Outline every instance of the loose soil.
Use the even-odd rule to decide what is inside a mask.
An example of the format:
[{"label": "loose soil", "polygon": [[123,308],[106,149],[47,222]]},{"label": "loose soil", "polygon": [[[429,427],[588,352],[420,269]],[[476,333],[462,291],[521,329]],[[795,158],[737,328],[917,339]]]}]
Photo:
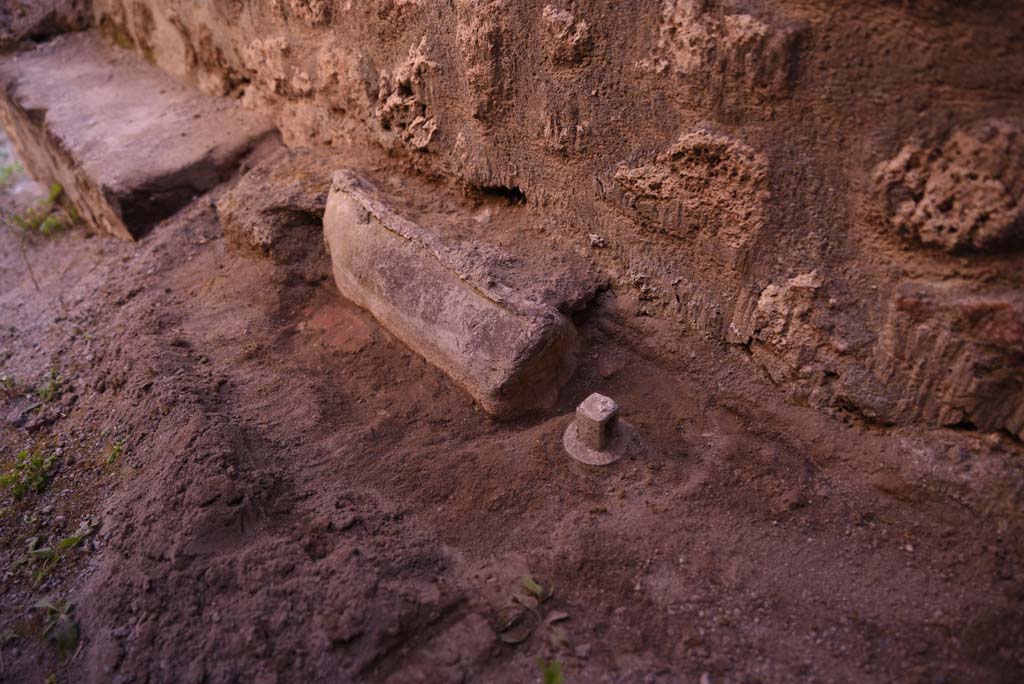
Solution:
[{"label": "loose soil", "polygon": [[[0,370],[21,384],[0,397],[0,454],[6,467],[20,448],[60,454],[45,491],[17,501],[0,493],[0,682],[234,682],[541,682],[538,658],[561,662],[567,682],[1024,682],[1024,567],[1022,563],[1020,445],[1007,436],[955,430],[916,431],[838,420],[790,403],[723,348],[687,337],[657,338],[624,294],[608,291],[578,321],[585,344],[579,370],[553,411],[507,424],[490,419],[458,388],[337,294],[318,239],[304,258],[287,265],[238,253],[221,237],[214,190],[130,245],[78,228],[48,239],[0,230]],[[646,449],[605,468],[588,468],[567,458],[560,441],[575,405],[594,390],[613,396],[644,439]],[[527,573],[554,592],[537,610],[545,617],[563,611],[567,647],[540,626],[520,644],[507,644],[496,636]],[[43,596],[68,600],[81,633],[73,650],[63,654],[43,633],[43,615],[31,607]],[[30,536],[49,546],[75,531],[83,519],[98,521],[99,530],[36,578],[40,560],[22,563]],[[28,390],[53,371],[61,374],[60,396],[43,403]],[[2,201],[9,212],[28,201],[9,188]]]}]

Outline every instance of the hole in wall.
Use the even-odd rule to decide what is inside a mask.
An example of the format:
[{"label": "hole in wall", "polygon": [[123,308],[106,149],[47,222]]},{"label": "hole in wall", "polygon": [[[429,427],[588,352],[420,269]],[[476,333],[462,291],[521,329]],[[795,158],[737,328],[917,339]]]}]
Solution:
[{"label": "hole in wall", "polygon": [[968,419],[964,419],[956,423],[948,425],[949,429],[964,431],[977,431],[978,429],[977,425]]},{"label": "hole in wall", "polygon": [[527,204],[527,198],[525,194],[519,187],[513,186],[482,186],[477,188],[477,192],[483,200],[498,200],[503,201],[510,205],[521,206]]}]

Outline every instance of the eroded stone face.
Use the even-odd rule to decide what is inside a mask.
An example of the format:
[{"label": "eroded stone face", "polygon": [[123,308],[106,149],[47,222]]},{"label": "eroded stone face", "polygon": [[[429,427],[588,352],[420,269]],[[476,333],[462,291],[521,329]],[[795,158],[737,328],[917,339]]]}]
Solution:
[{"label": "eroded stone face", "polygon": [[[1024,57],[1010,49],[1024,13],[1019,4],[883,3],[866,4],[731,0],[663,0],[641,3],[486,0],[356,2],[200,0],[93,0],[96,19],[162,67],[210,92],[227,93],[271,115],[289,146],[329,145],[370,150],[414,176],[421,174],[476,193],[517,193],[529,198],[522,225],[522,242],[553,237],[553,253],[588,252],[612,277],[619,300],[634,299],[639,322],[657,333],[665,363],[678,362],[674,345],[684,331],[746,347],[742,354],[799,404],[850,407],[872,421],[939,423],[939,412],[915,413],[902,403],[923,372],[943,375],[946,369],[907,359],[882,372],[877,366],[878,340],[890,315],[890,294],[908,277],[941,289],[953,277],[979,292],[1020,290],[1020,122],[1013,119],[1024,105]],[[957,405],[993,405],[1007,398],[1002,384],[977,382]]]},{"label": "eroded stone face", "polygon": [[260,162],[217,201],[217,212],[226,238],[237,247],[282,261],[286,261],[308,252],[308,241],[318,239],[333,170],[341,164],[338,154],[330,149],[301,149],[281,149]]},{"label": "eroded stone face", "polygon": [[424,150],[430,143],[437,129],[436,119],[428,109],[425,95],[427,73],[437,65],[429,59],[426,37],[410,48],[407,58],[394,71],[381,73],[377,99],[378,103],[375,113],[381,127],[387,131],[393,131],[399,135],[401,142],[411,149]]},{"label": "eroded stone face", "polygon": [[769,196],[767,188],[768,168],[766,159],[750,147],[729,137],[702,130],[684,133],[672,146],[660,153],[652,163],[620,166],[613,173],[617,203],[646,224],[681,237],[688,237],[701,233],[715,235],[722,246],[734,250],[741,248],[764,226],[764,206]]},{"label": "eroded stone face", "polygon": [[745,345],[752,356],[776,383],[795,387],[794,395],[802,400],[822,404],[832,400],[823,386],[832,370],[842,366],[836,359],[845,349],[844,343],[822,328],[815,315],[825,308],[824,302],[827,298],[822,277],[815,271],[798,274],[782,281],[769,283],[761,291],[741,300],[733,314],[727,335],[730,342]]},{"label": "eroded stone face", "polygon": [[586,57],[591,47],[592,40],[589,25],[585,19],[577,19],[574,14],[564,9],[559,9],[552,5],[546,5],[543,10],[542,16],[546,34],[545,39],[550,56],[556,63],[570,65],[581,63]]},{"label": "eroded stone face", "polygon": [[1019,290],[978,290],[963,282],[932,283],[911,281],[900,285],[895,291],[873,358],[875,375],[891,386],[898,401],[893,413],[907,417],[921,417],[947,425],[972,425],[985,430],[1002,429],[1024,438],[1024,297]]},{"label": "eroded stone face", "polygon": [[88,0],[6,0],[0,7],[0,50],[12,47],[21,41],[38,40],[65,32],[86,29],[89,23],[90,8]]},{"label": "eroded stone face", "polygon": [[271,7],[276,16],[283,20],[294,18],[310,26],[323,26],[329,24],[332,17],[334,3],[330,0],[270,0]]},{"label": "eroded stone face", "polygon": [[897,232],[924,245],[948,251],[992,251],[1005,246],[1019,246],[1024,243],[1024,131],[1019,121],[993,119],[955,130],[944,143],[933,147],[907,145],[892,159],[878,166],[875,172],[875,181],[884,199],[889,223]]},{"label": "eroded stone face", "polygon": [[772,25],[749,14],[726,12],[705,0],[663,0],[661,7],[661,23],[654,56],[642,63],[658,73],[675,75],[689,82],[711,83],[723,91],[734,85],[741,85],[746,93],[767,97],[779,97],[788,94],[795,77],[799,48],[803,33],[802,29],[787,25]]},{"label": "eroded stone face", "polygon": [[458,0],[456,7],[457,26],[456,30],[457,44],[472,102],[472,116],[481,122],[488,122],[497,117],[512,85],[513,65],[510,42],[513,35],[511,30],[516,11],[514,3],[509,0]]}]

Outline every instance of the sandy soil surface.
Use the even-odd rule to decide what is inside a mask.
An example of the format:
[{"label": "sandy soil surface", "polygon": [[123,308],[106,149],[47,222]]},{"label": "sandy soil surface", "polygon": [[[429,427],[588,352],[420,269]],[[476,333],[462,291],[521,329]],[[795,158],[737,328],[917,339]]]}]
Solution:
[{"label": "sandy soil surface", "polygon": [[[560,662],[566,682],[1018,682],[1024,680],[1024,572],[1020,526],[1020,446],[1008,437],[959,431],[913,432],[839,422],[785,403],[765,382],[731,363],[722,349],[679,337],[671,364],[647,351],[632,304],[610,291],[580,322],[586,352],[555,411],[510,423],[493,422],[445,378],[336,293],[318,240],[305,259],[286,265],[238,254],[222,238],[212,193],[198,199],[135,245],[76,229],[48,238],[0,230],[0,371],[11,379],[0,397],[0,456],[6,470],[22,448],[56,456],[44,490],[19,500],[0,492],[0,682],[62,682],[540,682],[540,660]],[[573,463],[561,449],[561,437],[575,405],[594,390],[611,395],[645,440],[646,450],[604,469]],[[539,605],[522,585],[527,574],[552,593]],[[27,201],[14,184],[4,191],[3,206],[14,212]],[[87,533],[72,549],[58,545],[81,530]]]}]

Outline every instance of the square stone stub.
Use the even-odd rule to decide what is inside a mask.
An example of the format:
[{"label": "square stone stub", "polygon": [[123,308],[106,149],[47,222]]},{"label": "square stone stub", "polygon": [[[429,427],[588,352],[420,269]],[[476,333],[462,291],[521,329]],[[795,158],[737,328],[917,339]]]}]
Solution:
[{"label": "square stone stub", "polygon": [[614,437],[618,418],[619,408],[615,401],[599,393],[592,394],[579,405],[576,412],[577,435],[581,443],[594,451],[604,451],[609,445]]}]

